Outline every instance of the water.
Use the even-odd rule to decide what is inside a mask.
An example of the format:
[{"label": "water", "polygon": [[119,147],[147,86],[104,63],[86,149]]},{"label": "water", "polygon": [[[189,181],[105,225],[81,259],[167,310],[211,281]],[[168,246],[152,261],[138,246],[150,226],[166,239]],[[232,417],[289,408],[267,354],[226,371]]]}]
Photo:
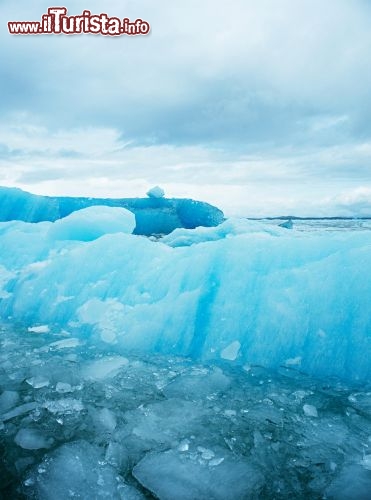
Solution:
[{"label": "water", "polygon": [[[29,498],[90,498],[93,492],[96,498],[169,498],[265,498],[269,499],[348,498],[367,498],[371,482],[371,386],[366,384],[349,384],[337,379],[317,380],[288,367],[272,372],[258,366],[232,366],[228,363],[204,365],[187,358],[125,355],[99,351],[89,343],[66,337],[64,333],[35,333],[19,326],[3,325],[1,329],[0,384],[3,393],[0,399],[1,458],[0,493],[4,499]],[[215,487],[217,478],[222,478],[220,485]]]},{"label": "water", "polygon": [[[371,231],[371,219],[293,219],[293,228],[298,231],[309,232],[324,231],[331,232],[354,231]],[[277,220],[262,219],[262,221],[270,225],[278,225],[286,220]]]}]

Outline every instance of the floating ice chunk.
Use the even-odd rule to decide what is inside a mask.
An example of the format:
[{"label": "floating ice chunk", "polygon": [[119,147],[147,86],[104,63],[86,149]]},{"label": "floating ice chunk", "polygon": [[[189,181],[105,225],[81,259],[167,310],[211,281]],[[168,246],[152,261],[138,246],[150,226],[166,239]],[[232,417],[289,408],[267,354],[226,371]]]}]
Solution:
[{"label": "floating ice chunk", "polygon": [[3,413],[12,408],[17,404],[20,398],[19,399],[19,394],[15,391],[4,391],[0,396],[0,414]]},{"label": "floating ice chunk", "polygon": [[160,187],[158,186],[156,186],[152,188],[146,193],[148,197],[153,198],[158,198],[156,199],[163,198],[165,194],[164,190]]},{"label": "floating ice chunk", "polygon": [[201,454],[201,458],[205,460],[210,460],[214,458],[215,457],[215,453],[211,450],[203,447],[198,446],[200,447],[197,447],[197,452],[198,450]]},{"label": "floating ice chunk", "polygon": [[205,418],[208,414],[208,409],[203,408],[201,404],[179,399],[170,399],[148,405],[146,407],[124,413],[127,423],[127,431],[131,432],[135,437],[147,442],[164,443],[170,445],[176,440],[181,438],[185,435],[190,435],[196,429],[200,428],[199,422],[201,418]]},{"label": "floating ice chunk", "polygon": [[119,372],[122,367],[128,365],[129,361],[127,358],[120,356],[108,356],[88,363],[83,367],[82,372],[83,377],[87,380],[98,381],[103,380],[107,378],[114,378]]},{"label": "floating ice chunk", "polygon": [[107,408],[102,409],[98,411],[97,419],[102,426],[107,430],[111,432],[116,428],[117,422],[115,414]]},{"label": "floating ice chunk", "polygon": [[303,407],[304,414],[307,416],[312,417],[318,417],[318,412],[315,406],[307,404],[306,403]]},{"label": "floating ice chunk", "polygon": [[219,369],[215,369],[210,372],[202,373],[187,374],[178,376],[175,380],[169,383],[163,390],[165,395],[170,398],[177,397],[197,399],[204,399],[207,395],[221,392],[226,390],[230,385],[230,379]]},{"label": "floating ice chunk", "polygon": [[59,240],[68,240],[91,241],[96,239],[106,234],[119,233],[119,232],[128,233],[132,233],[135,227],[135,217],[133,213],[123,208],[117,207],[97,206],[93,206],[76,211],[62,219],[58,220],[52,224],[48,232],[48,236],[52,239]]},{"label": "floating ice chunk", "polygon": [[71,413],[83,411],[84,407],[83,403],[79,400],[71,398],[63,398],[65,399],[53,400],[48,400],[43,403],[43,407],[47,409],[50,412],[54,414],[61,413]]},{"label": "floating ice chunk", "polygon": [[211,498],[215,500],[233,500],[257,497],[258,492],[263,483],[263,475],[246,461],[240,460],[235,460],[232,454],[228,455],[217,467],[209,466],[210,462],[202,463],[192,460],[190,456],[172,451],[161,453],[149,453],[133,468],[133,476],[145,487],[162,500],[169,500],[180,499],[185,500],[206,499]]},{"label": "floating ice chunk", "polygon": [[47,438],[39,431],[35,429],[29,428],[22,428],[17,433],[14,440],[17,445],[25,449],[30,450],[35,450],[43,448],[48,448],[53,444],[54,440],[51,438]]},{"label": "floating ice chunk", "polygon": [[24,414],[29,412],[37,408],[38,404],[35,402],[29,402],[31,403],[26,403],[15,408],[9,411],[1,416],[1,420],[5,422],[6,421]]},{"label": "floating ice chunk", "polygon": [[53,349],[61,349],[72,348],[76,347],[80,345],[80,340],[76,338],[66,338],[68,339],[63,339],[49,344],[49,347]]},{"label": "floating ice chunk", "polygon": [[69,393],[73,390],[70,384],[69,383],[59,382],[56,385],[56,391],[59,393]]},{"label": "floating ice chunk", "polygon": [[220,355],[222,359],[233,361],[237,358],[241,347],[241,345],[239,341],[234,341],[222,350]]},{"label": "floating ice chunk", "polygon": [[181,452],[185,452],[189,450],[189,446],[190,442],[188,439],[183,439],[179,444],[177,449]]},{"label": "floating ice chunk", "polygon": [[129,465],[129,455],[128,450],[121,444],[113,441],[108,444],[105,456],[105,460],[110,464],[118,469],[121,473],[125,473]]},{"label": "floating ice chunk", "polygon": [[26,379],[27,384],[28,384],[34,388],[37,389],[49,386],[50,381],[46,377],[40,376],[35,376],[28,379]]},{"label": "floating ice chunk", "polygon": [[116,500],[123,498],[133,500],[141,497],[135,488],[127,486],[119,477],[114,467],[105,463],[99,447],[90,444],[84,441],[78,441],[63,445],[44,459],[42,463],[34,469],[26,481],[27,489],[27,496],[48,500],[60,500],[66,498],[78,498],[82,500],[88,500],[100,498],[108,498]]},{"label": "floating ice chunk", "polygon": [[293,223],[292,219],[291,218],[286,221],[280,224],[279,223],[279,228],[280,227],[288,229],[293,229],[294,224]]},{"label": "floating ice chunk", "polygon": [[28,328],[28,332],[33,333],[41,334],[50,332],[50,329],[48,325],[40,325],[38,326],[33,326]]}]

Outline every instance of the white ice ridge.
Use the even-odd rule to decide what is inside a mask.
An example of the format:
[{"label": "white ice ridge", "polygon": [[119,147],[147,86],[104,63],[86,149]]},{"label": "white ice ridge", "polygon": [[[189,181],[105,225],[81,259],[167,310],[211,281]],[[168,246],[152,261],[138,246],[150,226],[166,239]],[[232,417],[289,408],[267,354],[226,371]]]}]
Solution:
[{"label": "white ice ridge", "polygon": [[132,234],[132,215],[123,209],[95,207],[77,212],[57,223],[44,222],[34,224],[14,221],[0,224],[1,290],[0,317],[24,321],[34,333],[42,325],[48,325],[51,332],[56,329],[69,331],[72,338],[109,346],[119,355],[129,350],[177,354],[249,365],[259,364],[268,367],[293,364],[293,369],[320,375],[333,375],[353,379],[368,379],[371,375],[370,338],[371,326],[370,303],[371,291],[371,232],[363,231],[306,233],[239,219],[229,220],[214,228],[180,229],[157,242]]}]

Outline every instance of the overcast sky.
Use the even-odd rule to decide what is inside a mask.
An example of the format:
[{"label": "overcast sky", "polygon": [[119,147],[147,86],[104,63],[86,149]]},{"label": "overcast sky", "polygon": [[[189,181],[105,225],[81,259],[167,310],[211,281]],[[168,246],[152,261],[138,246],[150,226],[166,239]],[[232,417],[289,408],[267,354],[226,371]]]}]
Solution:
[{"label": "overcast sky", "polygon": [[15,20],[39,20],[52,4],[39,0],[0,0],[1,35],[0,66],[0,185],[19,187],[38,194],[82,195],[118,197],[141,196],[153,185],[161,185],[169,197],[190,197],[215,203],[229,215],[371,215],[371,3],[367,0],[231,0],[75,0],[65,5],[73,16],[85,9],[118,17],[141,18],[151,23],[151,34],[143,37],[107,37],[91,35],[65,36],[11,36],[5,22]]}]

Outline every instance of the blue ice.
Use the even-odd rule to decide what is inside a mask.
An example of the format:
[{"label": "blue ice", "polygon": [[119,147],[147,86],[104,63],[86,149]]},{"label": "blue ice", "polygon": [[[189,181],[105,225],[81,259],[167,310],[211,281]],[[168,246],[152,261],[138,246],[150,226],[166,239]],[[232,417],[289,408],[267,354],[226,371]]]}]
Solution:
[{"label": "blue ice", "polygon": [[30,329],[47,326],[47,331],[65,331],[74,338],[84,337],[118,352],[134,351],[186,355],[199,359],[276,368],[283,365],[321,376],[332,375],[350,379],[365,379],[371,376],[371,319],[370,308],[371,286],[371,231],[333,232],[302,232],[239,219],[230,219],[215,228],[178,229],[158,242],[132,233],[135,223],[132,212],[125,209],[95,206],[83,209],[55,222],[30,223],[18,221],[0,222],[0,317],[24,322]]}]

